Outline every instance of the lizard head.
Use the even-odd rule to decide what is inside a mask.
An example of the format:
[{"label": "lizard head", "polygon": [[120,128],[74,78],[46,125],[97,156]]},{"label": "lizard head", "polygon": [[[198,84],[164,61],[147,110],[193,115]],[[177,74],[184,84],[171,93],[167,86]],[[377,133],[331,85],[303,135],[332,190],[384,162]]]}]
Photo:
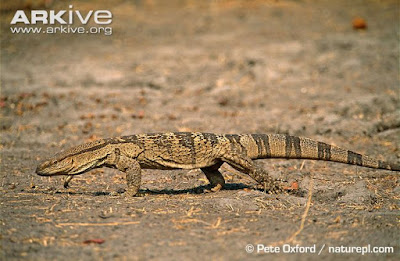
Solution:
[{"label": "lizard head", "polygon": [[90,159],[88,155],[73,155],[65,157],[61,157],[57,155],[52,158],[39,163],[36,169],[36,174],[43,176],[64,175],[77,175],[87,171],[94,168],[99,167],[103,162],[104,164],[104,159]]},{"label": "lizard head", "polygon": [[74,163],[72,158],[66,158],[62,159],[52,158],[53,159],[46,160],[38,164],[37,168],[36,169],[36,174],[43,176],[60,175],[68,175],[73,168],[73,163]]},{"label": "lizard head", "polygon": [[96,150],[93,151],[92,148],[96,148],[96,146],[100,146],[105,142],[101,141],[96,141],[89,143],[83,144],[66,150],[62,152],[55,155],[55,156],[40,163],[38,165],[36,169],[36,174],[43,176],[64,175],[77,175],[94,168],[99,167],[104,163],[107,154],[103,155],[102,151]]}]

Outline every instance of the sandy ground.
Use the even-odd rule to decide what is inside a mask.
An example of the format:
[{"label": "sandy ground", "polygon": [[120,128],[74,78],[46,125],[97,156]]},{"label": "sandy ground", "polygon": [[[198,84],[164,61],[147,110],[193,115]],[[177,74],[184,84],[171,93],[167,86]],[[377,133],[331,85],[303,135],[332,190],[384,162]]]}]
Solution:
[{"label": "sandy ground", "polygon": [[[399,175],[395,172],[367,169],[343,164],[302,160],[261,160],[261,164],[275,177],[288,183],[297,182],[300,188],[292,193],[272,195],[256,189],[254,181],[243,177],[225,164],[221,169],[229,185],[222,192],[202,194],[198,190],[208,183],[200,170],[182,171],[145,170],[141,189],[145,196],[125,199],[121,194],[125,187],[124,174],[110,169],[95,170],[75,178],[68,189],[63,189],[63,179],[39,177],[34,172],[37,162],[65,148],[99,138],[138,133],[172,131],[197,131],[221,133],[285,133],[308,137],[395,162],[400,159],[399,66],[399,1],[170,1],[104,1],[73,1],[74,9],[84,13],[94,10],[108,9],[113,13],[112,34],[11,34],[9,25],[16,9],[1,11],[1,160],[0,164],[1,214],[1,260],[203,260],[284,259],[289,260],[338,259],[344,256],[353,259],[396,259],[400,256],[399,201]],[[282,252],[285,245],[306,247],[315,245],[317,253],[246,253],[247,244],[278,247]],[[393,254],[345,254],[329,253],[329,247],[369,246],[395,247]],[[353,29],[352,19],[362,17],[367,23],[367,29]],[[49,8],[53,10],[68,9],[69,1],[56,1]]]}]

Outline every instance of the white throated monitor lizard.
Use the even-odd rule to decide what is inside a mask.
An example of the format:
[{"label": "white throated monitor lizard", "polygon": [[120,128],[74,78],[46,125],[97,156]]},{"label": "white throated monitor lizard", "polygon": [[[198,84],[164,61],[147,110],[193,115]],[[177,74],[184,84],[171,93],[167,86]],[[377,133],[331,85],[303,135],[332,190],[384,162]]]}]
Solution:
[{"label": "white throated monitor lizard", "polygon": [[264,170],[256,165],[252,160],[259,159],[276,158],[299,159],[309,159],[330,161],[378,169],[383,169],[395,171],[400,171],[400,166],[382,161],[331,145],[310,139],[282,134],[221,134],[186,132],[177,132],[175,133],[165,133],[143,134],[97,140],[68,149],[41,163],[37,166],[36,173],[41,176],[68,175],[64,184],[65,188],[74,175],[82,174],[94,168],[107,167],[115,168],[126,173],[127,187],[127,195],[134,195],[138,192],[141,181],[141,169],[191,169],[200,168],[204,173],[209,181],[213,191],[218,191],[224,186],[225,181],[219,169],[224,162],[236,169],[248,175],[271,191],[281,190],[275,182]]}]

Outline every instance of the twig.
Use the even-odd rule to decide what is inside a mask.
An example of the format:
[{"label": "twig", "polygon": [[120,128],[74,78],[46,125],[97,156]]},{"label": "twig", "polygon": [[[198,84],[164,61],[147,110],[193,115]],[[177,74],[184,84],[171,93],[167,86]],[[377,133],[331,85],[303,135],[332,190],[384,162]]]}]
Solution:
[{"label": "twig", "polygon": [[311,203],[313,186],[313,176],[311,175],[310,179],[310,183],[309,188],[308,197],[306,205],[304,212],[302,216],[301,223],[299,229],[290,237],[285,241],[289,242],[292,242],[295,238],[296,236],[300,234],[304,227],[305,221],[309,211]]},{"label": "twig", "polygon": [[308,197],[305,209],[303,214],[302,217],[299,229],[294,233],[286,240],[272,243],[271,245],[274,246],[280,245],[286,243],[292,242],[295,238],[296,236],[300,234],[304,227],[305,221],[309,211],[311,203],[313,186],[313,175],[311,175],[310,185],[309,188]]},{"label": "twig", "polygon": [[300,170],[302,170],[304,168],[305,164],[305,160],[303,160],[301,165],[299,169]]}]

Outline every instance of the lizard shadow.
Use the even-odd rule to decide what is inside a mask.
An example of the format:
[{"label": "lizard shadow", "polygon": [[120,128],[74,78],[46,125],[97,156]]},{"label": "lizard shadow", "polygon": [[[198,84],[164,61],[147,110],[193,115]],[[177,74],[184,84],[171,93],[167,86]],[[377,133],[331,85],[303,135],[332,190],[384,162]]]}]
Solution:
[{"label": "lizard shadow", "polygon": [[[143,193],[151,195],[164,194],[170,195],[191,194],[202,194],[206,193],[203,191],[209,190],[210,186],[206,185],[203,185],[192,188],[186,189],[162,189],[158,190],[156,189],[152,189],[140,190],[140,192],[145,192]],[[254,187],[239,183],[228,183],[230,184],[225,184],[224,188],[221,190],[236,190],[251,189]]]},{"label": "lizard shadow", "polygon": [[[60,190],[54,188],[46,190],[25,190],[24,192],[36,194],[50,194],[73,195],[103,196],[122,195],[126,190],[122,188],[118,190],[113,192],[105,191],[84,191],[80,192],[78,191],[64,190]],[[207,185],[203,185],[195,187],[186,189],[140,189],[139,192],[140,194],[149,195],[158,195],[162,194],[169,195],[173,195],[190,194],[194,195],[201,194],[205,194],[206,189],[207,190],[211,188]],[[231,190],[229,191],[248,189],[262,191],[264,190],[260,189],[253,186],[246,185],[241,183],[227,183],[222,190]]]}]

